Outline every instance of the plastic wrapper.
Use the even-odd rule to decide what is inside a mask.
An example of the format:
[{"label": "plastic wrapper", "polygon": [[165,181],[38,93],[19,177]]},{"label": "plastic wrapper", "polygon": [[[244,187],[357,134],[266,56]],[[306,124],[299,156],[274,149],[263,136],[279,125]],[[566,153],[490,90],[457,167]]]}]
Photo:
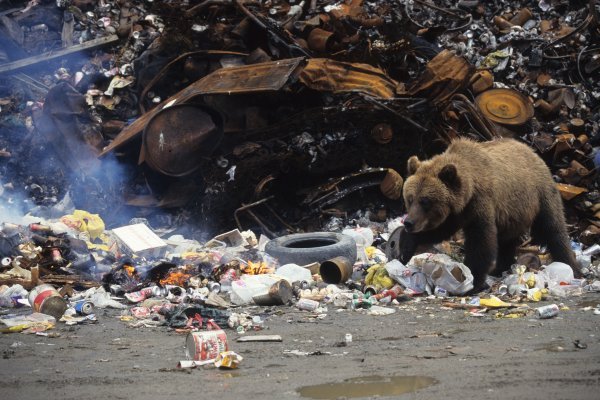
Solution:
[{"label": "plastic wrapper", "polygon": [[236,369],[243,359],[243,357],[236,353],[232,351],[227,351],[219,354],[217,358],[215,359],[214,364],[217,368],[230,369]]},{"label": "plastic wrapper", "polygon": [[44,329],[45,330],[53,327],[56,323],[56,319],[52,316],[41,313],[35,312],[28,315],[8,315],[0,317],[0,323],[5,325],[10,331],[16,332],[35,327]]},{"label": "plastic wrapper", "polygon": [[473,288],[473,277],[468,267],[461,263],[455,261],[445,254],[437,254],[425,253],[413,257],[408,263],[408,267],[418,267],[425,274],[429,283],[435,286],[439,286],[447,290],[449,294],[458,295],[464,294]]},{"label": "plastic wrapper", "polygon": [[359,227],[354,228],[347,228],[342,231],[342,234],[352,237],[356,243],[357,251],[357,261],[368,265],[369,259],[366,249],[368,247],[373,243],[374,238],[372,230],[369,228]]}]

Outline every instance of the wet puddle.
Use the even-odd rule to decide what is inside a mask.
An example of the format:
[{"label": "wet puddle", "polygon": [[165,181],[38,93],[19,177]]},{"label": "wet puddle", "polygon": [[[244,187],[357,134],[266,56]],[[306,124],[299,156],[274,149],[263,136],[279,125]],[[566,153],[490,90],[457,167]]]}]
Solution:
[{"label": "wet puddle", "polygon": [[424,376],[392,376],[388,377],[378,376],[367,376],[347,379],[342,382],[330,383],[303,387],[297,390],[302,397],[316,399],[358,398],[363,397],[380,396],[394,396],[402,394],[415,392],[421,389],[439,383],[436,379]]},{"label": "wet puddle", "polygon": [[596,300],[592,300],[594,301],[583,301],[577,304],[578,307],[583,307],[581,308],[590,307],[595,308],[599,306],[600,305],[600,301]]},{"label": "wet puddle", "polygon": [[553,341],[549,343],[544,343],[537,346],[536,346],[534,350],[539,351],[546,350],[544,351],[553,352],[562,352],[566,350],[564,341],[560,340],[556,340],[558,341]]}]

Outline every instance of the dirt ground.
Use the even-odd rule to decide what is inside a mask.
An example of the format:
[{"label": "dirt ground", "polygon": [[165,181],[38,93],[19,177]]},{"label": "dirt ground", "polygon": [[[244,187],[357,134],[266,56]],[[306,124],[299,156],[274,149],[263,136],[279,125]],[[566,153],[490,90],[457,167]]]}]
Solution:
[{"label": "dirt ground", "polygon": [[[375,316],[352,310],[336,310],[331,304],[324,319],[311,318],[312,314],[289,307],[248,309],[254,314],[266,315],[266,329],[257,334],[280,334],[284,340],[279,343],[236,343],[237,333],[227,329],[231,349],[245,357],[238,370],[219,370],[212,368],[176,369],[178,361],[184,359],[185,336],[163,328],[132,328],[118,319],[120,310],[99,310],[97,324],[68,327],[61,323],[54,331],[61,333],[57,338],[20,334],[0,335],[0,385],[3,399],[154,399],[163,398],[274,399],[303,398],[298,390],[305,386],[333,383],[316,389],[305,389],[302,393],[310,398],[326,398],[377,397],[417,399],[524,399],[597,399],[600,380],[600,316],[588,308],[600,303],[600,294],[594,293],[562,301],[568,308],[552,319],[540,320],[532,316],[514,319],[496,319],[491,311],[486,317],[469,317],[464,310],[443,309],[439,300],[414,300],[397,307],[397,313],[386,316]],[[324,353],[319,355],[285,354],[292,350]],[[345,333],[352,333],[352,342],[344,345]]]}]

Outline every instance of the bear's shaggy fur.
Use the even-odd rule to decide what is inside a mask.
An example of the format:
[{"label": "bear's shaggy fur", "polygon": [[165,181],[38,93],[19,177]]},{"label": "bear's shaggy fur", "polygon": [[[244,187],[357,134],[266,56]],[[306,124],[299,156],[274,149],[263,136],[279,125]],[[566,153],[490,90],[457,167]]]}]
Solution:
[{"label": "bear's shaggy fur", "polygon": [[473,271],[475,292],[484,288],[486,275],[493,271],[498,274],[507,269],[514,263],[515,252],[522,235],[530,232],[535,243],[546,244],[554,260],[569,264],[578,276],[582,275],[572,252],[566,230],[562,201],[549,170],[543,161],[526,145],[511,139],[504,139],[481,143],[465,139],[460,139],[452,142],[444,153],[422,162],[415,155],[408,160],[408,176],[403,189],[403,195],[408,214],[405,223],[405,231],[401,238],[401,260],[405,262],[411,258],[419,244],[431,244],[446,240],[462,227],[465,237],[465,264]]}]

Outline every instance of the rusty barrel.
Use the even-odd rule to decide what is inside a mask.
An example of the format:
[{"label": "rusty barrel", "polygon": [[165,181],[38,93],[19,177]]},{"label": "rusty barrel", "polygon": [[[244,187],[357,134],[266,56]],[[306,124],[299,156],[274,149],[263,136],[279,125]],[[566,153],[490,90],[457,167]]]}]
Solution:
[{"label": "rusty barrel", "polygon": [[194,172],[200,167],[201,158],[210,156],[219,145],[223,137],[223,120],[219,113],[215,110],[205,106],[193,104],[181,104],[165,108],[152,117],[144,129],[142,142],[143,158],[150,168],[168,176],[179,177],[188,175]]},{"label": "rusty barrel", "polygon": [[30,291],[28,298],[30,304],[35,312],[38,312],[52,316],[59,320],[67,309],[67,305],[65,300],[54,287],[48,284],[44,284],[36,287]]}]

